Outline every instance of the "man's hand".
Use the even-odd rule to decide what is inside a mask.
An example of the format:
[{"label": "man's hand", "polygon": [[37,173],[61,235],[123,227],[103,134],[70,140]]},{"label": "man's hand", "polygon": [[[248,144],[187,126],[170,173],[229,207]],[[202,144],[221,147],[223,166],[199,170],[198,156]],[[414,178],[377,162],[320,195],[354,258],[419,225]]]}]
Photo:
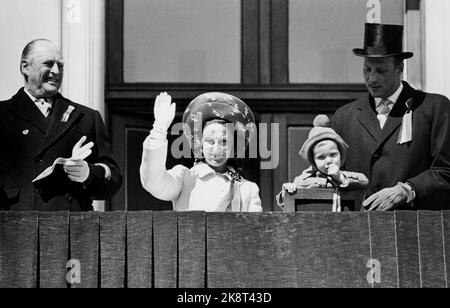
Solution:
[{"label": "man's hand", "polygon": [[409,191],[405,184],[400,182],[395,186],[386,188],[372,195],[362,203],[364,208],[370,205],[369,211],[375,210],[380,211],[386,211],[394,209],[397,207],[406,203],[408,198]]},{"label": "man's hand", "polygon": [[154,116],[155,118],[154,127],[165,132],[166,133],[174,118],[175,114],[176,104],[172,102],[171,96],[166,93],[167,92],[162,92],[156,97],[154,107]]},{"label": "man's hand", "polygon": [[88,178],[90,173],[90,170],[88,165],[86,161],[82,160],[72,160],[73,159],[66,161],[66,162],[63,167],[70,180],[76,182],[81,183],[85,182]]}]

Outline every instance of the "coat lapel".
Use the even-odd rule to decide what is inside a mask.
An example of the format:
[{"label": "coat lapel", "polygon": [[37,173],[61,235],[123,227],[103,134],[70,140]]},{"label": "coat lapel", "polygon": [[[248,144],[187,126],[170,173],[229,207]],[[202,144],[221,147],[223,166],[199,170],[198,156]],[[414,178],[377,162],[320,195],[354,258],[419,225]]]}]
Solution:
[{"label": "coat lapel", "polygon": [[48,125],[47,121],[48,121],[40,111],[39,109],[25,92],[22,87],[18,92],[13,98],[13,102],[10,107],[10,111],[20,118],[30,123],[36,127],[44,133],[47,131]]},{"label": "coat lapel", "polygon": [[374,111],[372,108],[372,104],[374,104],[373,99],[368,95],[366,99],[364,99],[360,102],[358,108],[359,112],[358,119],[360,123],[368,133],[372,136],[375,141],[379,140],[381,136],[381,131],[378,120]]},{"label": "coat lapel", "polygon": [[[46,150],[61,138],[65,135],[65,134],[83,114],[79,109],[80,108],[75,108],[71,113],[67,120],[68,121],[63,121],[63,116],[68,109],[71,104],[64,99],[59,93],[54,99],[52,112],[51,119],[47,132],[45,139],[38,153],[39,154]],[[75,107],[74,105],[71,106]]]},{"label": "coat lapel", "polygon": [[395,133],[402,123],[403,117],[407,109],[406,104],[407,101],[414,96],[414,90],[406,83],[404,83],[404,88],[388,117],[388,118],[382,131],[381,138],[378,140],[376,148],[374,152],[381,146],[385,143],[385,141],[389,138]]}]

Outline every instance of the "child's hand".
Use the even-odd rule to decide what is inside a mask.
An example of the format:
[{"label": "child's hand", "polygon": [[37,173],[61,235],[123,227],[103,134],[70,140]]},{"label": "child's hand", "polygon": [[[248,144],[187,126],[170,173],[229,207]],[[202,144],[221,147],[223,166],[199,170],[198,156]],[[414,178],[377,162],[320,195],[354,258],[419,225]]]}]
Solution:
[{"label": "child's hand", "polygon": [[175,116],[176,104],[172,102],[172,97],[165,92],[161,92],[155,99],[154,108],[154,115],[155,119],[154,126],[155,126],[165,132],[166,132],[174,119]]},{"label": "child's hand", "polygon": [[335,181],[340,182],[341,178],[341,172],[339,168],[336,164],[331,164],[328,169],[328,175],[332,177]]},{"label": "child's hand", "polygon": [[297,189],[297,185],[294,183],[285,183],[284,185],[283,183],[283,187],[288,193],[293,194],[295,193]]}]

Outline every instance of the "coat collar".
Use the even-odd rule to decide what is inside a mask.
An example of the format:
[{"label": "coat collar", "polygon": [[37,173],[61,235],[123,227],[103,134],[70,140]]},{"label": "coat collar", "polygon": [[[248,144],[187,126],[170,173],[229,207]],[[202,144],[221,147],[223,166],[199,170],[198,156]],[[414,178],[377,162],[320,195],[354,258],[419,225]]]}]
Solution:
[{"label": "coat collar", "polygon": [[217,173],[207,164],[203,162],[199,162],[190,169],[200,178],[203,178],[209,175],[221,174],[224,177],[229,181],[231,182],[233,181],[233,177],[231,176],[229,171],[236,173],[236,172],[232,167],[228,167],[228,171],[227,171],[223,173]]},{"label": "coat collar", "polygon": [[48,126],[48,119],[43,115],[35,104],[25,92],[22,87],[17,93],[17,94],[12,97],[12,103],[9,108],[11,112],[15,114],[16,116],[25,120],[30,123],[36,127],[44,133],[46,133]]},{"label": "coat collar", "polygon": [[[233,195],[232,197],[230,210],[234,212],[241,212],[242,203],[245,197],[244,192],[241,188],[244,182],[235,170],[235,169],[229,166],[227,172],[220,174],[231,183],[231,187]],[[203,178],[210,175],[218,174],[207,164],[203,162],[200,162],[190,169],[200,178]],[[236,174],[233,177],[232,174]]]},{"label": "coat collar", "polygon": [[398,99],[390,113],[383,129],[383,130],[380,129],[379,124],[374,107],[374,99],[369,93],[366,98],[359,101],[357,108],[360,112],[358,116],[358,119],[361,124],[375,140],[375,146],[372,152],[375,152],[397,129],[401,125],[403,116],[407,110],[406,102],[412,98],[413,110],[422,103],[424,97],[420,97],[420,93],[411,87],[407,82],[403,82],[403,89]]}]

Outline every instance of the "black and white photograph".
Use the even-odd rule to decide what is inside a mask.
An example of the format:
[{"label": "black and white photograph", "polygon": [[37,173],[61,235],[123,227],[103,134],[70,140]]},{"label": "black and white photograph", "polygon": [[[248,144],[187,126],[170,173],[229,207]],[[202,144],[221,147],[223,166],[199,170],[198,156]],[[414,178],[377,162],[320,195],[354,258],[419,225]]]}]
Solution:
[{"label": "black and white photograph", "polygon": [[271,305],[298,296],[297,288],[449,288],[450,271],[450,0],[0,0],[0,66],[4,70],[0,90],[0,288],[146,288],[169,304],[223,305],[232,304]]}]

